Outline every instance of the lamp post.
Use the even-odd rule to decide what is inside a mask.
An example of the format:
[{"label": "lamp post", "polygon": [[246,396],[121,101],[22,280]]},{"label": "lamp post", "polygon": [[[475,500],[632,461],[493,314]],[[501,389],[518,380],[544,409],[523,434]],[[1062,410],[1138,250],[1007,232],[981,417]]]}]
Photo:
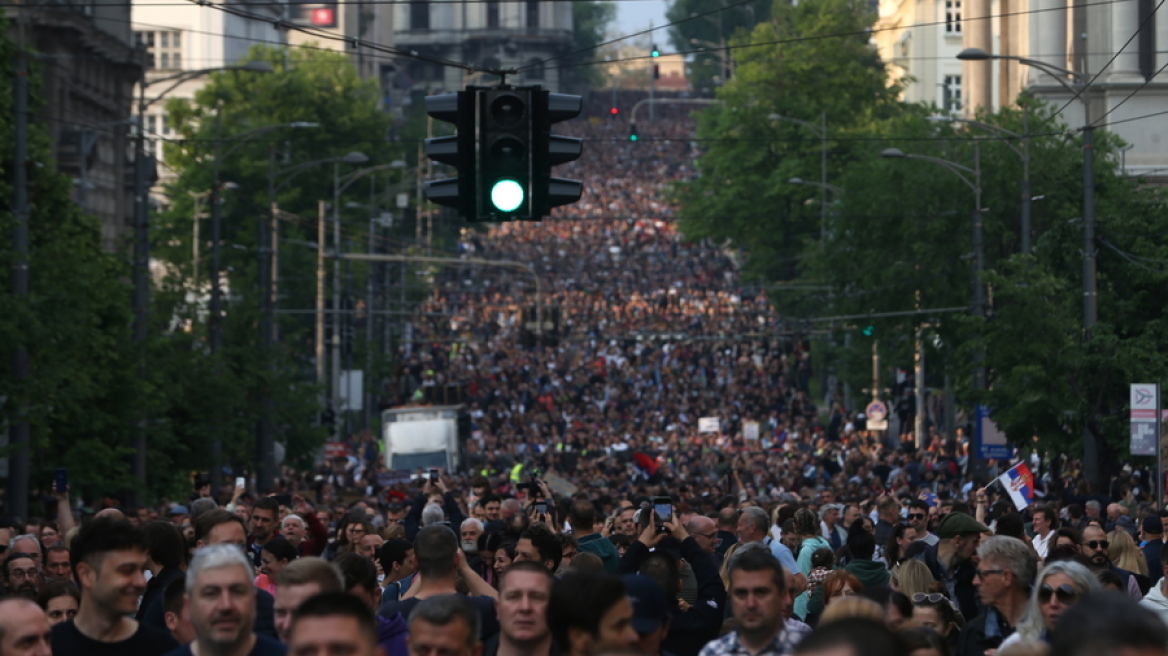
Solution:
[{"label": "lamp post", "polygon": [[800,125],[810,130],[820,138],[821,146],[821,178],[818,185],[814,185],[821,189],[821,203],[820,212],[821,223],[820,238],[821,242],[825,239],[826,227],[826,194],[830,187],[827,182],[827,138],[826,115],[825,111],[821,111],[820,121],[818,125],[810,122],[795,118],[783,116],[776,113],[769,114],[768,119],[772,121],[784,121]]},{"label": "lamp post", "polygon": [[[260,351],[267,362],[270,381],[275,379],[275,360],[273,349],[278,339],[275,318],[277,299],[278,264],[276,256],[279,210],[277,199],[278,193],[293,181],[295,175],[316,166],[341,161],[365,160],[362,153],[350,153],[344,156],[318,159],[277,170],[275,166],[275,149],[269,156],[268,195],[270,210],[266,226],[261,218],[259,229],[259,251],[258,274],[260,290],[259,300],[261,313],[259,332]],[[276,476],[276,466],[274,452],[275,405],[270,383],[263,383],[260,392],[260,416],[256,424],[257,466],[256,486],[259,493],[269,493]],[[318,127],[314,122],[302,127]],[[287,176],[281,181],[277,180],[282,176]]]},{"label": "lamp post", "polygon": [[1094,128],[1091,118],[1090,100],[1087,94],[1088,86],[1084,74],[1038,60],[1010,55],[995,55],[978,48],[967,48],[957,55],[958,60],[966,61],[1011,60],[1041,70],[1046,73],[1079,101],[1083,108],[1084,119],[1082,128],[1083,140],[1083,240],[1082,286],[1083,290],[1082,325],[1084,335],[1089,336],[1097,319],[1096,263],[1095,258],[1095,219]]},{"label": "lamp post", "polygon": [[[272,72],[272,65],[262,61],[249,61],[239,66],[217,67],[182,72],[147,81],[145,67],[139,82],[139,95],[137,105],[138,126],[134,150],[134,240],[132,273],[133,285],[133,340],[138,350],[139,373],[144,375],[146,367],[144,348],[147,332],[149,297],[149,208],[147,172],[147,158],[145,152],[145,113],[150,106],[163,98],[171,91],[184,82],[210,73],[231,70],[255,72]],[[145,417],[140,417],[134,429],[134,456],[131,469],[141,488],[146,484],[146,458],[147,446]],[[146,98],[146,92],[149,87],[167,82],[172,83],[152,98]]]},{"label": "lamp post", "polygon": [[[888,148],[881,152],[882,157],[921,160],[945,168],[955,175],[974,192],[975,206],[972,216],[973,231],[974,269],[972,282],[973,312],[975,317],[982,319],[985,315],[984,287],[981,280],[984,267],[984,244],[981,202],[982,187],[981,182],[980,149],[979,143],[975,142],[975,160],[974,167],[970,168],[946,159],[916,154],[908,154],[896,148]],[[980,349],[975,349],[973,381],[975,391],[980,392],[986,390],[984,355]],[[918,357],[923,361],[922,333],[919,327],[915,336],[919,352]],[[970,450],[971,471],[976,465],[978,455],[975,448]],[[918,446],[923,446],[923,421],[917,434]],[[918,404],[917,413],[924,412],[924,407]],[[917,389],[918,395],[922,394],[923,389]]]},{"label": "lamp post", "polygon": [[[1023,254],[1029,254],[1031,249],[1031,210],[1032,196],[1030,174],[1030,159],[1029,112],[1027,108],[1023,115],[1024,125],[1024,133],[1020,134],[1004,128],[977,120],[945,116],[930,116],[928,120],[940,122],[953,122],[967,124],[995,134],[1019,156],[1023,166],[1023,175],[1021,183],[1020,249]],[[1021,149],[1011,141],[1018,140],[1022,143]]]},{"label": "lamp post", "polygon": [[[1082,329],[1084,338],[1089,339],[1097,319],[1097,300],[1095,243],[1095,219],[1094,128],[1091,118],[1090,100],[1088,96],[1089,83],[1085,74],[1037,60],[1009,55],[994,55],[978,48],[968,48],[958,54],[957,58],[964,61],[1010,60],[1036,68],[1046,73],[1081,103],[1083,110],[1083,184],[1082,313]],[[1095,434],[1091,430],[1088,421],[1084,421],[1083,434],[1085,473],[1088,481],[1099,482],[1099,457]]]},{"label": "lamp post", "polygon": [[[235,142],[226,152],[220,153],[222,143],[220,113],[216,112],[214,129],[211,196],[210,200],[212,249],[210,278],[211,286],[210,309],[208,320],[209,342],[209,351],[216,364],[222,343],[221,242],[221,214],[219,201],[221,164],[240,148],[256,137],[280,128],[314,128],[319,124],[307,122],[291,122],[257,127],[232,136],[225,140]],[[222,471],[222,435],[216,426],[212,443],[212,465],[210,473],[212,494],[217,494],[221,487]]]}]

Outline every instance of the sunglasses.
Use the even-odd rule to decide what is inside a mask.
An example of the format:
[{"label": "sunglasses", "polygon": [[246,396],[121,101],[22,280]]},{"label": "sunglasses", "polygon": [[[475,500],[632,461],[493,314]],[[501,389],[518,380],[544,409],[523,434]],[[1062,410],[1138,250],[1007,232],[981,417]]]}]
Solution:
[{"label": "sunglasses", "polygon": [[1073,603],[1078,597],[1079,593],[1074,587],[1069,584],[1062,584],[1056,588],[1052,588],[1048,585],[1044,584],[1039,588],[1038,595],[1039,602],[1044,604],[1049,602],[1052,596],[1056,596],[1060,603],[1067,604]]},{"label": "sunglasses", "polygon": [[927,515],[920,513],[910,513],[906,516],[911,520],[915,520],[924,519]]},{"label": "sunglasses", "polygon": [[948,602],[948,598],[944,594],[938,593],[932,593],[928,594],[924,593],[915,593],[912,597],[912,603],[939,603],[942,601]]},{"label": "sunglasses", "polygon": [[1094,550],[1099,549],[1108,549],[1110,544],[1108,540],[1093,540],[1082,543]]}]

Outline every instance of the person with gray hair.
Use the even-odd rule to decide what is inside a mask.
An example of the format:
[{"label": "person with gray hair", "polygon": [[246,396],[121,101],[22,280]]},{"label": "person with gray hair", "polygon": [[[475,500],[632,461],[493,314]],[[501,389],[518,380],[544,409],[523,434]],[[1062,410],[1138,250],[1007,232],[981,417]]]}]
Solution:
[{"label": "person with gray hair", "polygon": [[34,534],[24,534],[15,536],[9,540],[7,554],[20,553],[28,554],[34,561],[39,569],[43,563],[43,555],[40,541]]},{"label": "person with gray hair", "polygon": [[765,510],[756,506],[748,506],[740,511],[736,531],[739,543],[744,545],[750,543],[762,543],[778,559],[785,571],[790,572],[794,576],[796,589],[802,592],[806,587],[806,578],[800,570],[792,551],[778,540],[773,539],[768,533],[770,522],[769,516]]},{"label": "person with gray hair", "polygon": [[1017,627],[1017,631],[1001,644],[999,651],[1015,643],[1025,641],[1039,641],[1049,644],[1055,627],[1063,612],[1086,597],[1098,593],[1102,589],[1096,576],[1086,567],[1074,561],[1057,561],[1048,565],[1042,570],[1032,591],[1026,616]]},{"label": "person with gray hair", "polygon": [[1029,590],[1035,578],[1037,563],[1033,550],[1025,543],[1015,538],[1004,536],[995,536],[984,541],[978,548],[979,564],[973,581],[985,610],[975,619],[967,623],[958,640],[957,654],[980,654],[998,648],[1004,640],[1014,633],[1027,614]]},{"label": "person with gray hair", "polygon": [[440,524],[446,521],[445,513],[440,505],[436,503],[429,503],[424,508],[422,512],[421,523],[423,527]]},{"label": "person with gray hair", "polygon": [[252,582],[255,573],[247,556],[235,545],[221,544],[203,547],[197,550],[187,571],[185,583],[186,605],[195,637],[193,641],[171,652],[166,656],[191,656],[196,653],[202,656],[283,656],[285,648],[275,640],[255,634],[253,629],[256,613],[256,589]]},{"label": "person with gray hair", "polygon": [[409,612],[407,645],[410,656],[427,656],[440,653],[446,656],[478,656],[481,652],[481,619],[479,611],[463,595],[449,594],[432,597],[421,601]]},{"label": "person with gray hair", "polygon": [[830,503],[822,506],[819,512],[820,527],[822,536],[829,541],[833,550],[838,550],[846,543],[847,529],[839,522],[844,509],[843,504]]}]

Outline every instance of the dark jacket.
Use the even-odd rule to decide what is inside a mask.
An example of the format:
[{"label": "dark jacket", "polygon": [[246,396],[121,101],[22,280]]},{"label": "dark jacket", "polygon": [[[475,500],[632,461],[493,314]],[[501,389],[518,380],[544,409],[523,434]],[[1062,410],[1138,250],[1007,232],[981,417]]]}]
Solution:
[{"label": "dark jacket", "polygon": [[929,546],[916,557],[926,564],[935,579],[945,587],[947,596],[957,604],[967,622],[978,616],[982,612],[978,599],[977,590],[973,583],[976,569],[972,563],[962,563],[952,570],[947,570],[938,557],[938,544]]},{"label": "dark jacket", "polygon": [[979,616],[966,624],[959,637],[955,656],[982,656],[988,650],[996,650],[1006,638],[1013,634],[1016,628],[1008,625],[996,609],[989,607]]},{"label": "dark jacket", "polygon": [[[697,598],[688,611],[681,612],[673,602],[669,630],[660,647],[661,651],[678,656],[697,656],[703,646],[718,637],[723,621],[727,594],[712,556],[704,552],[693,536],[688,538],[680,544],[681,557],[690,565],[697,583]],[[650,554],[648,547],[638,540],[632,543],[619,564],[619,575],[632,574],[638,571],[642,563]]]},{"label": "dark jacket", "polygon": [[161,603],[165,590],[173,580],[185,577],[185,573],[179,568],[164,567],[157,576],[152,577],[148,582],[137,612],[134,618],[140,621],[145,617],[147,611],[156,599]]},{"label": "dark jacket", "polygon": [[606,573],[611,574],[616,574],[619,567],[620,557],[613,543],[599,533],[593,533],[578,538],[578,551],[592,553],[599,557],[604,564]]},{"label": "dark jacket", "polygon": [[1161,559],[1164,542],[1158,538],[1147,542],[1142,549],[1148,568],[1150,581],[1154,584],[1162,577],[1162,563]]},{"label": "dark jacket", "polygon": [[377,627],[377,638],[379,645],[383,648],[386,655],[401,655],[407,653],[406,638],[408,634],[408,627],[406,619],[400,613],[388,618],[376,615]]},{"label": "dark jacket", "polygon": [[876,562],[871,560],[854,559],[847,563],[843,569],[854,575],[867,588],[888,586],[890,578],[890,573],[883,563]]}]

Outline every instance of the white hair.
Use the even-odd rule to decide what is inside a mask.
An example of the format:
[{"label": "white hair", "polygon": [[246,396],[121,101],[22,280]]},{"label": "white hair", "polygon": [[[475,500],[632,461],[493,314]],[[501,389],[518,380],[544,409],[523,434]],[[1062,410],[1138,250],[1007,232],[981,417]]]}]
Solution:
[{"label": "white hair", "polygon": [[435,503],[430,503],[423,508],[422,515],[422,526],[428,526],[442,523],[447,520],[441,506]]},{"label": "white hair", "polygon": [[481,532],[484,528],[483,523],[479,520],[475,518],[466,518],[462,523],[460,527],[464,529],[470,526],[475,528]]},{"label": "white hair", "polygon": [[196,550],[186,574],[185,585],[185,590],[189,595],[194,589],[198,575],[205,570],[215,569],[233,566],[239,566],[245,569],[248,580],[251,581],[255,576],[252,564],[239,546],[232,544],[220,544],[202,547]]},{"label": "white hair", "polygon": [[306,523],[303,518],[296,514],[289,514],[283,519],[281,523],[281,528],[290,521],[288,520],[295,520],[301,523],[302,527],[306,527]]}]

